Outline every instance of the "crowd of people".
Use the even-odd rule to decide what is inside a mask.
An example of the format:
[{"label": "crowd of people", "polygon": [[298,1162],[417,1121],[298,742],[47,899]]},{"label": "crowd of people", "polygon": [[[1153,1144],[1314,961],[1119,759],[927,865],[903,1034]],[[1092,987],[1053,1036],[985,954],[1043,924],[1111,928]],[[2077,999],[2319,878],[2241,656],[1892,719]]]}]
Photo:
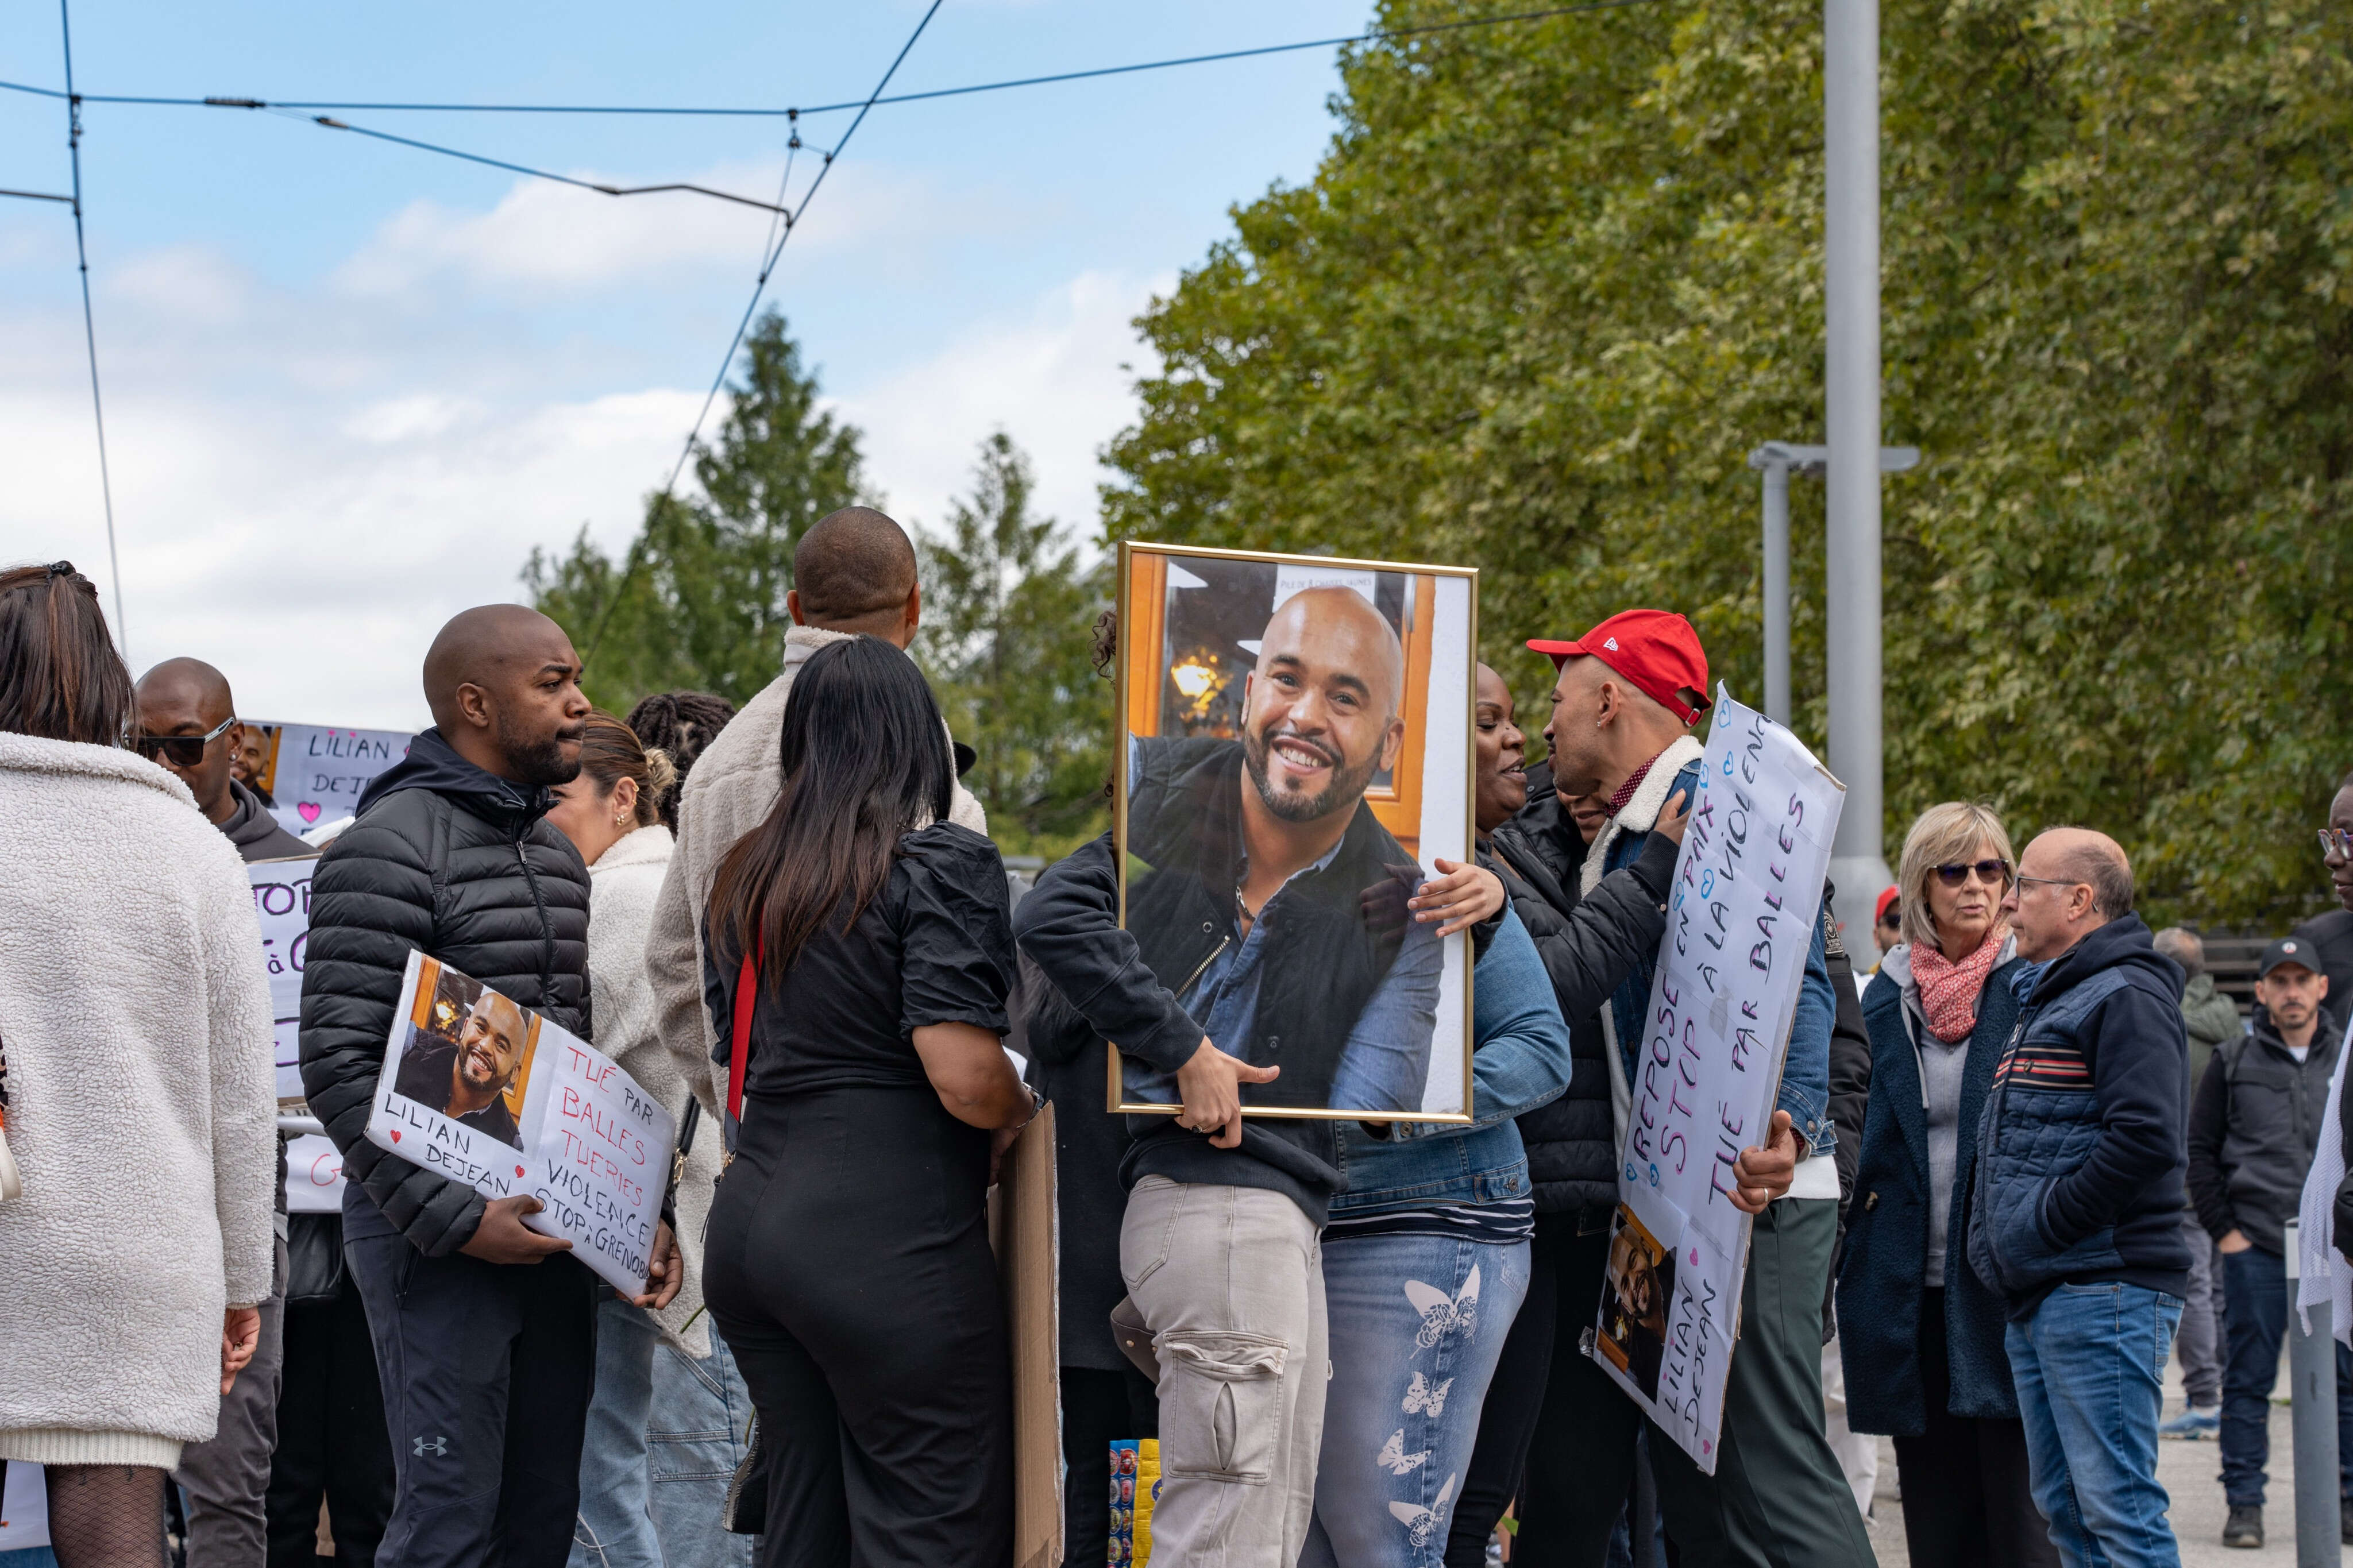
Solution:
[{"label": "crowd of people", "polygon": [[[1825,887],[1766,1129],[1733,1165],[1749,1247],[1712,1468],[1652,1424],[1594,1361],[1630,1099],[1708,712],[1706,653],[1680,615],[1630,608],[1572,640],[1533,639],[1556,668],[1535,766],[1512,692],[1482,664],[1473,704],[1476,860],[1420,882],[1409,920],[1471,944],[1471,1114],[1438,1123],[1241,1114],[1276,1071],[1220,1050],[1208,1020],[1251,1010],[1267,942],[1306,914],[1286,840],[1319,806],[1240,813],[1232,882],[1199,907],[1219,963],[1155,962],[1123,921],[1120,850],[1109,832],[1042,871],[1018,900],[911,644],[922,616],[915,551],[888,516],[850,507],[801,539],[778,675],[739,712],[703,693],[658,693],[622,718],[593,708],[563,628],[516,605],[469,609],[440,629],[421,671],[432,721],[316,859],[299,1032],[305,1105],[343,1158],[341,1214],[290,1213],[271,1070],[272,1015],[244,862],[310,854],[237,775],[244,730],[221,672],[176,658],[132,680],[89,581],[64,563],[0,572],[0,810],[21,852],[0,898],[0,1121],[23,1190],[0,1203],[0,1247],[22,1261],[0,1312],[0,1459],[41,1467],[54,1560],[64,1568],[309,1563],[598,1568],[1011,1568],[1015,1389],[986,1204],[999,1158],[1047,1102],[1055,1106],[1065,1563],[1113,1564],[1114,1445],[1157,1440],[1150,1556],[1162,1568],[1475,1568],[1506,1549],[1514,1564],[1865,1565],[1876,1436],[1894,1438],[1910,1557],[1918,1564],[2174,1563],[2158,1438],[2219,1435],[2232,1545],[2261,1542],[2268,1405],[2288,1310],[2286,1248],[2316,1152],[2345,1125],[2331,1100],[2353,960],[2353,781],[2334,800],[2321,849],[2345,908],[2264,951],[2250,1019],[2215,992],[2195,935],[2143,922],[2126,851],[2096,830],[2052,826],[2019,852],[1997,812],[1957,801],[1921,813],[1871,914],[1875,965],[1858,976]],[[604,1287],[522,1195],[495,1198],[365,1135],[412,952],[592,1042],[681,1118],[681,1154],[642,1294]],[[472,1116],[502,1116],[494,1016],[431,1069]],[[1113,1050],[1167,1075],[1177,1113],[1121,1117],[1105,1109]],[[2353,1354],[2338,1350],[2348,1533],[2353,1542]],[[1314,743],[1314,694],[1288,699],[1282,734]],[[2189,1407],[2160,1423],[2178,1336]]]}]

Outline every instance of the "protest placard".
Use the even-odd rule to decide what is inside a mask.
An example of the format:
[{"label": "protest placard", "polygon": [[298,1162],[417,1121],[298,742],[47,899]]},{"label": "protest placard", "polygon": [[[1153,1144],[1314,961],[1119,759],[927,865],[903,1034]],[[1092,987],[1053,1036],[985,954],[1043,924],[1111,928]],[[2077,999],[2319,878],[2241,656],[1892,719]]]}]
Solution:
[{"label": "protest placard", "polygon": [[320,1133],[305,1133],[290,1139],[287,1150],[286,1195],[290,1213],[341,1213],[344,1180],[342,1154],[330,1139]]},{"label": "protest placard", "polygon": [[1738,1152],[1765,1141],[1816,922],[1843,788],[1789,731],[1732,700],[1720,686],[1696,802],[1693,803],[1637,1060],[1602,1305],[1593,1341],[1594,1358],[1709,1475],[1714,1473],[1726,1375],[1736,1342],[1751,1219],[1730,1202]]},{"label": "protest placard", "polygon": [[360,795],[369,783],[405,757],[413,736],[406,731],[343,729],[310,725],[248,721],[248,738],[237,763],[239,777],[271,803],[269,809],[279,824],[295,834],[354,815]]},{"label": "protest placard", "polygon": [[304,955],[308,931],[311,879],[318,859],[315,856],[248,863],[248,868],[262,938],[262,957],[269,978],[274,1028],[275,1091],[281,1104],[302,1101],[304,1095],[299,1070],[299,1034]]},{"label": "protest placard", "polygon": [[28,1552],[50,1546],[44,1467],[20,1460],[0,1461],[0,1557],[20,1551]]},{"label": "protest placard", "polygon": [[672,1115],[617,1064],[550,1020],[443,963],[411,951],[366,1132],[369,1141],[424,1168],[471,1185],[491,1199],[528,1194],[544,1205],[523,1222],[540,1233],[569,1240],[579,1259],[629,1296],[644,1292],[676,1132]]}]

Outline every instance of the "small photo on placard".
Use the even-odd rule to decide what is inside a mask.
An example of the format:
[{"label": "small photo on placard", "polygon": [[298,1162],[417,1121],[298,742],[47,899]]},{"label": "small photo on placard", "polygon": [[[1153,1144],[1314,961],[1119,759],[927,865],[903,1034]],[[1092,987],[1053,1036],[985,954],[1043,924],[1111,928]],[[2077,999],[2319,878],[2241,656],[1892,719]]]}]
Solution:
[{"label": "small photo on placard", "polygon": [[1599,1350],[1648,1397],[1656,1399],[1664,1349],[1668,1306],[1673,1293],[1676,1259],[1623,1204],[1614,1217],[1599,1340]]},{"label": "small photo on placard", "polygon": [[524,1091],[542,1023],[541,1016],[473,980],[427,957],[393,1075],[393,1093],[429,1111],[520,1150],[524,1147],[521,1125]]}]

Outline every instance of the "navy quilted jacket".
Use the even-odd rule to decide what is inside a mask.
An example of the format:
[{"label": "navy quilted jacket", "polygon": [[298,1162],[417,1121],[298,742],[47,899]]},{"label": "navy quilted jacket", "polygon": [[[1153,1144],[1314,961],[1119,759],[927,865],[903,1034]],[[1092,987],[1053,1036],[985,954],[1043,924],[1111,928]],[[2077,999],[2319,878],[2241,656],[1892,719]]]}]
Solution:
[{"label": "navy quilted jacket", "polygon": [[2189,1085],[2186,1037],[2179,1006],[2183,972],[2152,947],[2148,927],[2135,914],[2102,925],[2067,952],[2038,970],[2022,965],[2023,1005],[2003,1052],[1980,1120],[1968,1247],[1970,1267],[2006,1299],[2012,1319],[2027,1317],[2053,1287],[2124,1281],[2183,1296],[2189,1259],[2182,1227]]}]

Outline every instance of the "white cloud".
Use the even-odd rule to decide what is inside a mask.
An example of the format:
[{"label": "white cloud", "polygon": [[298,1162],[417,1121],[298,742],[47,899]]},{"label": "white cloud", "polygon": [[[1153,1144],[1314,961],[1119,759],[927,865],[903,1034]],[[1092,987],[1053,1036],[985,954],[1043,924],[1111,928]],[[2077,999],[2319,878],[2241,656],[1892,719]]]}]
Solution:
[{"label": "white cloud", "polygon": [[[775,215],[688,191],[616,197],[543,180],[523,179],[488,212],[460,211],[427,199],[412,202],[391,217],[335,274],[339,290],[364,299],[407,293],[427,284],[452,281],[501,291],[558,289],[577,292],[676,277],[682,268],[720,268],[751,277],[770,237]],[[797,255],[902,238],[946,221],[1004,221],[1004,215],[969,196],[948,196],[928,182],[880,166],[860,169],[859,180],[830,184],[793,244]],[[579,179],[624,186],[683,181],[772,203],[776,196],[785,159],[724,163],[692,174],[621,174],[580,170],[564,171]],[[819,163],[805,151],[793,171],[787,206],[806,196]]]},{"label": "white cloud", "polygon": [[[208,247],[179,245],[131,255],[100,275],[99,321],[132,663],[192,653],[229,672],[242,709],[254,716],[373,727],[423,722],[417,672],[433,631],[459,607],[522,596],[518,573],[534,545],[565,548],[582,527],[617,554],[640,520],[644,495],[665,479],[704,393],[596,331],[550,331],[538,298],[719,261],[741,268],[760,231],[712,204],[645,207],[521,184],[487,213],[408,207],[337,269],[303,285],[278,285]],[[1001,426],[1034,458],[1043,507],[1082,536],[1095,529],[1096,449],[1132,417],[1133,317],[1167,279],[1088,270],[945,340],[832,382],[842,415],[865,429],[871,475],[908,521],[936,526],[967,481],[977,442]],[[111,596],[77,295],[61,289],[0,300],[0,563],[71,557]],[[861,268],[895,266],[893,236],[954,236],[976,191],[933,202],[913,182],[869,178],[831,190],[808,238],[848,247]],[[451,286],[501,287],[516,297],[498,309],[450,308]],[[553,272],[531,273],[551,236],[575,242]],[[711,181],[743,189],[754,169],[712,173]],[[976,223],[1023,221],[1008,203]],[[367,296],[368,279],[406,296]]]},{"label": "white cloud", "polygon": [[1154,368],[1130,324],[1153,296],[1174,286],[1174,275],[1147,279],[1090,271],[1057,287],[1018,314],[979,322],[932,357],[840,396],[840,413],[866,432],[869,468],[900,519],[936,531],[944,521],[952,498],[967,491],[978,442],[1001,426],[1031,456],[1039,483],[1038,506],[1080,535],[1092,536],[1097,524],[1097,483],[1110,475],[1096,463],[1102,445],[1134,418],[1133,381]]}]

